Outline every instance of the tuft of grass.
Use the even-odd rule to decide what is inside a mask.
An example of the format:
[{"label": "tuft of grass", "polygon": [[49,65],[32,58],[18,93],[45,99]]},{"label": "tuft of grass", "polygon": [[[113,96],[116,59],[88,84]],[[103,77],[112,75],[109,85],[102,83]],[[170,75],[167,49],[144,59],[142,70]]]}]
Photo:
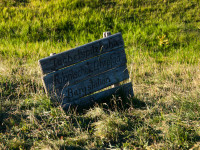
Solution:
[{"label": "tuft of grass", "polygon": [[102,108],[98,107],[93,108],[95,109],[90,109],[86,114],[85,116],[91,118],[91,119],[98,118],[102,118],[106,116],[106,115]]},{"label": "tuft of grass", "polygon": [[127,119],[120,116],[118,112],[110,112],[109,115],[102,115],[100,120],[97,120],[99,121],[93,123],[92,126],[94,126],[94,135],[102,140],[106,140],[118,141],[118,138],[123,131],[128,125],[127,124]]}]

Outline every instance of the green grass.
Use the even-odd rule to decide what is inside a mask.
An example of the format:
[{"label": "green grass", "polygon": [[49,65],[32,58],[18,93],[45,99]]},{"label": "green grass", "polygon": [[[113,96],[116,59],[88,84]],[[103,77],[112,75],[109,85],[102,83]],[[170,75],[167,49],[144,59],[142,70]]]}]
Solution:
[{"label": "green grass", "polygon": [[[0,0],[0,36],[0,140],[0,149],[104,149],[109,148],[118,149],[196,149],[200,149],[200,41],[200,2],[196,0],[144,0],[72,0]],[[42,83],[38,60],[48,56],[53,52],[58,53],[101,38],[104,31],[111,31],[112,34],[121,32],[124,40],[128,63],[127,64],[135,95],[132,99],[124,102],[123,107],[116,104],[121,98],[113,98],[110,104],[97,105],[90,109],[80,113],[73,109],[65,113],[61,107],[55,106],[45,94]]]}]

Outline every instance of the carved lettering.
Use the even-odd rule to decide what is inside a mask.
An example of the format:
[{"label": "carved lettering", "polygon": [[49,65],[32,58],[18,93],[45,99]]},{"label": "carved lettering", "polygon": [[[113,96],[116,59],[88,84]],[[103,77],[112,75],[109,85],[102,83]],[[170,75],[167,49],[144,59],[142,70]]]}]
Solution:
[{"label": "carved lettering", "polygon": [[68,97],[71,98],[73,97],[73,92],[71,88],[70,87],[67,91],[68,93]]},{"label": "carved lettering", "polygon": [[[81,58],[89,58],[94,55],[100,53],[104,49],[111,49],[120,45],[121,43],[122,45],[122,41],[119,41],[113,38],[111,39],[109,39],[108,42],[104,43],[101,41],[94,45],[82,47],[79,49],[78,49],[77,53],[72,56],[69,55],[69,54],[64,57],[59,58],[55,58],[51,60],[51,61],[55,62],[53,63],[55,68],[55,69],[59,66],[64,66],[71,62],[76,61],[74,60],[79,60]],[[106,62],[102,62],[104,67],[104,63]]]},{"label": "carved lettering", "polygon": [[[102,70],[107,70],[112,68],[113,66],[117,66],[117,64],[120,64],[122,60],[121,59],[120,55],[115,53],[116,54],[111,54],[109,58],[102,58],[96,59],[93,61],[81,64],[83,65],[77,68],[73,68],[69,70],[65,71],[64,69],[61,73],[58,73],[54,74],[53,79],[55,87],[59,86],[61,84],[65,85],[66,83],[72,81],[70,80],[75,80],[81,77],[82,76],[86,76],[92,73],[93,72],[99,72],[97,71],[104,69]],[[93,87],[88,87],[91,88]]]},{"label": "carved lettering", "polygon": [[112,35],[109,37],[87,44],[59,54],[46,58],[39,60],[40,65],[43,71],[43,74],[45,74],[49,73],[53,71],[56,71],[64,67],[66,67],[74,64],[80,61],[86,60],[86,59],[94,57],[104,53],[107,52],[114,50],[114,48],[116,48],[123,47],[124,45],[122,37],[120,33],[119,33],[115,35]]},{"label": "carved lettering", "polygon": [[88,85],[87,85],[83,87],[72,88],[68,88],[67,91],[67,95],[64,95],[68,98],[74,98],[72,97],[77,96],[81,97],[85,96],[90,93],[91,93],[92,90],[102,85],[109,84],[107,83],[111,82],[110,78],[108,77],[102,79],[98,78],[97,80],[93,80],[91,79]]},{"label": "carved lettering", "polygon": [[103,68],[107,69],[111,69],[114,65],[119,64],[122,60],[120,59],[120,55],[116,54],[112,54],[109,59],[105,59],[100,57],[101,58],[94,60],[96,61],[90,62],[86,62],[88,63],[84,64],[78,68],[71,68],[73,69],[66,71],[62,71],[60,77],[59,74],[55,74],[54,77],[55,86],[59,85],[60,84],[64,84],[69,81],[74,80],[82,76],[83,75],[88,75],[93,72],[100,70]]}]

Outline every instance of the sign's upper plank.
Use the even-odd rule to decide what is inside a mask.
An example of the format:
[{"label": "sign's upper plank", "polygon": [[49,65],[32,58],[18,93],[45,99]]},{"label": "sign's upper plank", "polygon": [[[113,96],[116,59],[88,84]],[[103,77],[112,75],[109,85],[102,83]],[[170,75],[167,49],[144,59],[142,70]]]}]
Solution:
[{"label": "sign's upper plank", "polygon": [[124,45],[123,39],[121,33],[117,33],[117,34],[112,35],[84,45],[67,51],[51,56],[38,60],[43,74],[46,74],[60,69],[66,67],[84,60],[88,59],[106,52],[111,51],[117,48],[123,47]]}]

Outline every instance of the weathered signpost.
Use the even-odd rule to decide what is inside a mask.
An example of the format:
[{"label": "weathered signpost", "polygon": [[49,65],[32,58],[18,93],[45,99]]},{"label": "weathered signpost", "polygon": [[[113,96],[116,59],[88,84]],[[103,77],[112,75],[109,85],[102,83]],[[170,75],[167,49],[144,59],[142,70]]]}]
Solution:
[{"label": "weathered signpost", "polygon": [[[70,105],[71,106],[82,106],[82,107],[93,104],[96,102],[99,102],[103,99],[116,94],[120,91],[124,96],[128,97],[133,96],[133,91],[131,82],[120,86],[119,87],[119,82],[123,81],[129,78],[128,71],[126,65],[126,55],[124,49],[124,44],[123,39],[121,33],[116,33],[118,34],[111,35],[101,39],[84,45],[67,51],[44,58],[38,61],[41,68],[43,75],[43,81],[46,93],[54,100],[60,103],[64,109],[68,109]],[[102,91],[105,88],[112,85],[116,85],[109,89]],[[106,32],[107,34],[110,32]],[[99,92],[97,91],[102,90]]]}]

